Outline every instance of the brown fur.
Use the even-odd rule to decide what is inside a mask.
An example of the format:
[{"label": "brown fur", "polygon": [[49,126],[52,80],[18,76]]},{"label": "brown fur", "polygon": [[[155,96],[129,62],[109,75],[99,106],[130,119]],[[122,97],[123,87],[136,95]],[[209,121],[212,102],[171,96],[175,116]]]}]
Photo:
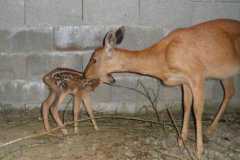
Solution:
[{"label": "brown fur", "polygon": [[109,42],[117,42],[114,38],[114,32],[110,32],[111,36],[107,36],[105,43],[108,44],[102,48],[96,49],[85,71],[85,76],[88,78],[100,78],[101,81],[107,81],[107,74],[118,72],[129,72],[142,74],[152,76],[160,79],[167,85],[182,85],[184,94],[184,119],[182,131],[179,143],[187,139],[190,110],[192,102],[196,120],[197,146],[197,155],[200,159],[203,151],[202,128],[202,115],[204,103],[204,81],[208,78],[212,78],[221,80],[225,93],[224,99],[219,111],[209,129],[207,133],[213,133],[217,126],[218,122],[228,103],[235,92],[233,82],[233,76],[239,73],[240,69],[240,22],[235,20],[225,19],[218,19],[199,24],[188,28],[178,29],[172,32],[157,43],[150,47],[140,51],[130,51],[126,49],[117,49]]},{"label": "brown fur", "polygon": [[64,134],[67,134],[67,130],[65,129],[63,124],[60,118],[59,117],[58,109],[59,105],[63,102],[64,98],[68,95],[70,95],[74,96],[74,129],[75,133],[78,132],[78,128],[77,121],[79,119],[80,105],[81,101],[84,101],[83,102],[96,130],[98,129],[98,128],[93,116],[92,109],[90,102],[90,97],[89,93],[95,89],[99,83],[97,80],[88,80],[83,77],[83,73],[79,72],[78,71],[66,68],[56,68],[44,76],[43,79],[44,82],[48,87],[50,91],[48,98],[42,103],[42,112],[44,124],[46,131],[50,131],[50,126],[48,120],[49,109],[50,109],[53,116],[59,127],[61,127]]}]

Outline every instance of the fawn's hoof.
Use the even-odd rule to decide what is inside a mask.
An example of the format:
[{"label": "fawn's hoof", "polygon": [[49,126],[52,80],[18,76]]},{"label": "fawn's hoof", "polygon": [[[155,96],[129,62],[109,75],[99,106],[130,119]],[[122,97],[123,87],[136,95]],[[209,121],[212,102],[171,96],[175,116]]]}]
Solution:
[{"label": "fawn's hoof", "polygon": [[67,129],[63,128],[62,130],[61,128],[63,135],[67,135],[68,133]]},{"label": "fawn's hoof", "polygon": [[79,131],[78,128],[75,128],[74,130],[74,134],[78,134]]},{"label": "fawn's hoof", "polygon": [[97,132],[99,129],[96,125],[94,128]]},{"label": "fawn's hoof", "polygon": [[177,140],[179,146],[184,146],[185,141],[183,139],[180,135]]}]

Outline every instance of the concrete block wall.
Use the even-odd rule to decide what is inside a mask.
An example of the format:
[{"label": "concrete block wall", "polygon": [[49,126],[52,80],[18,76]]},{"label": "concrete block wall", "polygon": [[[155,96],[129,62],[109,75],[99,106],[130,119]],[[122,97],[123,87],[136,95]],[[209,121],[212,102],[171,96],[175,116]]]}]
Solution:
[{"label": "concrete block wall", "polygon": [[[124,42],[119,46],[130,49],[142,49],[156,42],[169,32],[176,28],[188,26],[207,20],[218,18],[225,18],[240,19],[240,0],[119,0],[117,1],[109,0],[17,0],[0,0],[0,104],[12,104],[18,108],[26,104],[30,106],[38,106],[47,95],[48,91],[41,81],[42,76],[56,67],[68,67],[83,70],[87,63],[91,54],[95,48],[101,46],[103,37],[107,31],[122,25],[126,26],[126,32]],[[144,97],[132,91],[122,88],[117,88],[103,85],[99,87],[93,95],[95,109],[99,111],[137,112],[143,110],[148,103]],[[140,89],[137,82],[139,79],[148,87],[156,90],[157,82],[152,78],[126,74],[115,74],[118,84],[131,87],[135,86]],[[160,85],[160,108],[167,104],[181,103],[181,91],[180,87],[167,87]],[[211,80],[206,83],[207,102],[212,103],[219,104],[223,95],[219,82]],[[236,77],[237,95],[232,99],[232,104],[240,103],[240,81]]]}]

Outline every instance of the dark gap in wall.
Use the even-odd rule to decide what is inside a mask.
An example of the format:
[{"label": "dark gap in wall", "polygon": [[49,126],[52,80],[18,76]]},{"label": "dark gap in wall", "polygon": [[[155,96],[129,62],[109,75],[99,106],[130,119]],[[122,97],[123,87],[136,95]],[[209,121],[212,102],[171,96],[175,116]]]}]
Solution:
[{"label": "dark gap in wall", "polygon": [[141,12],[141,0],[138,0],[138,20],[140,20]]},{"label": "dark gap in wall", "polygon": [[84,21],[84,0],[82,0],[82,16],[81,19],[83,23]]},{"label": "dark gap in wall", "polygon": [[55,44],[56,44],[55,40],[56,42],[55,37],[55,31],[56,27],[53,27],[51,33],[51,41],[52,39],[51,51],[55,50],[56,48]]},{"label": "dark gap in wall", "polygon": [[23,12],[24,16],[24,25],[26,25],[26,0],[23,1],[24,5],[24,14]]}]

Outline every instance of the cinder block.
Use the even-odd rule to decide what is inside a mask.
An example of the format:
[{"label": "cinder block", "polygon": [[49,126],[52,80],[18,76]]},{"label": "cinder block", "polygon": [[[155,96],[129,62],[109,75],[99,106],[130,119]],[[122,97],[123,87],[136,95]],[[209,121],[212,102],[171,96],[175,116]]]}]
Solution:
[{"label": "cinder block", "polygon": [[192,12],[191,2],[187,0],[182,0],[180,3],[179,0],[168,0],[170,1],[164,0],[140,0],[140,24],[149,26],[153,26],[162,27],[168,30],[172,30],[172,29],[180,27],[188,26],[191,24]]},{"label": "cinder block", "polygon": [[[209,99],[206,95],[206,100],[209,102],[218,102],[216,103],[221,104],[223,98],[224,92],[224,91],[220,83],[220,81],[216,81],[212,80],[211,81],[207,81],[208,85],[209,84],[211,83],[211,87],[210,85],[208,86],[210,89],[210,86],[212,91],[211,92],[212,96],[211,94],[211,99]],[[205,92],[207,95],[207,91],[206,91],[207,89],[205,88]]]},{"label": "cinder block", "polygon": [[[143,76],[138,76],[137,78],[140,83],[138,81],[138,84],[136,88],[137,89],[143,93],[144,95],[137,93],[136,110],[137,108],[136,112],[141,112],[145,111],[146,112],[153,111],[153,108],[150,106],[152,105],[150,101],[154,101],[156,97],[157,98],[155,104],[156,106],[157,104],[157,109],[160,110],[164,109],[164,106],[169,105],[176,104],[177,101],[178,103],[178,99],[175,99],[176,94],[178,94],[178,92],[174,92],[177,90],[172,89],[170,93],[169,88],[165,87],[160,80],[149,77]],[[150,95],[151,99],[148,98],[148,95]],[[173,95],[169,95],[172,93],[174,93]]]},{"label": "cinder block", "polygon": [[0,3],[0,29],[5,29],[21,27],[24,25],[24,0],[13,0],[15,1],[9,0],[1,0]]},{"label": "cinder block", "polygon": [[83,71],[83,55],[85,54],[80,54],[69,52],[53,52],[55,53],[50,53],[49,58],[49,65],[50,69],[52,69],[58,67],[72,68],[81,71]]},{"label": "cinder block", "polygon": [[1,101],[4,103],[10,103],[10,104],[23,101],[25,97],[25,93],[23,89],[23,87],[24,81],[18,80],[13,81],[9,80],[7,81],[1,81],[1,88],[0,93]]},{"label": "cinder block", "polygon": [[25,81],[27,82],[23,85],[23,89],[25,93],[24,101],[25,101],[31,104],[38,104],[39,108],[40,106],[40,105],[47,96],[48,90],[47,88],[42,81],[38,80],[33,80],[35,81]]},{"label": "cinder block", "polygon": [[214,0],[190,0],[193,2],[214,2]]},{"label": "cinder block", "polygon": [[[149,77],[146,77],[142,76],[144,77],[139,77],[139,81],[140,81],[142,85],[139,84],[137,88],[138,90],[142,91],[145,95],[146,96],[140,95],[142,94],[137,94],[137,104],[143,106],[150,106],[151,104],[151,103],[147,97],[146,95],[149,95],[150,95],[152,101],[153,100],[157,97],[158,97],[158,101],[157,106],[159,110],[163,110],[166,105],[170,106],[169,105],[181,104],[182,100],[182,95],[181,88],[180,86],[170,87],[163,84],[160,80]],[[151,110],[152,112],[152,108],[146,108],[144,109]],[[143,87],[144,85],[144,89]]]},{"label": "cinder block", "polygon": [[41,81],[31,81],[21,80],[13,79],[15,80],[1,81],[0,82],[1,86],[0,93],[0,98],[2,103],[15,104],[19,105],[15,107],[21,107],[22,104],[30,104],[34,103],[36,104],[40,104],[45,97],[45,95],[44,95],[46,88],[45,90],[44,86]]},{"label": "cinder block", "polygon": [[135,77],[128,74],[122,75],[124,74],[114,74],[114,77],[117,83],[115,84],[123,87],[112,87],[112,100],[115,102],[136,102],[136,92],[132,90],[126,88],[124,87],[128,87],[135,88],[136,86],[136,79]]},{"label": "cinder block", "polygon": [[92,100],[95,104],[98,103],[109,103],[113,102],[112,99],[112,88],[109,86],[103,84],[99,86],[98,86],[94,92],[92,93],[91,94]]},{"label": "cinder block", "polygon": [[42,78],[44,74],[49,72],[49,56],[47,55],[41,55],[33,54],[26,57],[26,63],[27,77],[25,77],[29,80],[37,80],[42,79]]},{"label": "cinder block", "polygon": [[118,47],[127,48],[133,50],[138,50],[143,49],[149,47],[155,43],[156,43],[163,37],[164,33],[162,29],[160,28],[154,27],[156,28],[150,27],[137,26],[135,27],[126,27],[125,32],[124,38],[122,44]]},{"label": "cinder block", "polygon": [[[103,40],[107,32],[114,29],[118,28],[120,26],[82,26],[78,27],[58,27],[54,29],[54,45],[57,50],[79,50],[93,48],[101,47],[103,43]],[[148,47],[154,43],[158,42],[163,35],[164,33],[162,29],[160,28],[147,27],[139,26],[130,26],[132,27],[126,26],[126,30],[122,44],[119,47],[131,49],[142,49]]]},{"label": "cinder block", "polygon": [[28,26],[37,25],[66,25],[77,25],[81,24],[82,18],[82,0],[68,0],[67,2],[64,0],[50,0],[52,1],[46,0],[37,1],[35,0],[26,0],[26,6],[25,10],[26,14],[26,23]]},{"label": "cinder block", "polygon": [[210,19],[225,18],[238,19],[240,18],[240,14],[239,11],[240,5],[235,3],[194,3],[193,6],[193,14],[192,23],[195,24],[203,21],[212,20]]},{"label": "cinder block", "polygon": [[238,76],[240,75],[236,76],[235,80],[235,84],[234,82],[236,89],[236,97],[240,97],[240,76]]},{"label": "cinder block", "polygon": [[[205,96],[205,98],[206,102],[210,102],[211,103],[215,101],[217,101],[221,102],[222,96],[222,87],[220,81],[221,80],[206,80],[204,84],[205,86],[204,90]],[[217,91],[219,92],[216,92]]]},{"label": "cinder block", "polygon": [[61,27],[56,27],[54,30],[54,40],[55,48],[58,50],[80,50],[99,47],[103,45],[102,44],[105,34],[113,27],[109,26],[108,27],[102,26],[85,26],[87,25],[78,27],[77,26],[73,27],[69,26]]},{"label": "cinder block", "polygon": [[120,103],[116,103],[112,101],[112,102],[103,103],[99,102],[100,103],[94,103],[93,106],[97,112],[110,113],[115,113],[113,114],[120,113],[137,113],[135,112],[136,106],[136,105],[132,103],[128,103],[124,102]]},{"label": "cinder block", "polygon": [[5,52],[9,49],[9,45],[8,41],[10,33],[8,32],[10,31],[4,30],[0,30],[0,52]]},{"label": "cinder block", "polygon": [[240,76],[239,75],[235,77],[235,84],[234,82],[235,86],[235,91],[236,91],[235,95],[231,101],[233,101],[233,104],[234,102],[236,106],[239,107],[240,103],[240,97],[239,99],[240,95]]},{"label": "cinder block", "polygon": [[[146,96],[148,91],[149,94],[150,92],[150,96],[153,97],[155,96],[152,93],[152,92],[157,93],[158,90],[161,90],[162,86],[162,84],[159,89],[158,86],[158,80],[150,77],[145,76],[141,76],[139,75],[135,77],[136,79],[136,89],[144,94],[143,96],[141,93],[136,93],[137,101],[138,102],[149,105],[149,102]],[[161,97],[161,92],[159,92],[159,97]],[[147,89],[147,93],[146,91]]]},{"label": "cinder block", "polygon": [[29,80],[37,80],[42,79],[43,75],[47,73],[53,69],[57,67],[61,67],[77,69],[77,70],[82,71],[83,69],[83,56],[87,51],[85,51],[84,54],[80,53],[82,52],[77,53],[67,52],[48,52],[41,55],[39,54],[32,54],[26,57],[26,61],[27,77],[25,77]]},{"label": "cinder block", "polygon": [[164,92],[161,95],[161,96],[160,100],[168,102],[170,104],[174,104],[171,102],[180,102],[182,99],[182,95],[181,86],[165,86],[163,87],[161,92]]},{"label": "cinder block", "polygon": [[13,54],[7,53],[3,53],[1,54],[0,55],[0,71],[1,77],[0,75],[0,80],[5,80],[20,79],[24,79],[26,76],[26,70],[25,66],[26,62],[26,57],[20,54]]},{"label": "cinder block", "polygon": [[240,1],[238,0],[213,0],[216,2],[230,3],[240,3]]},{"label": "cinder block", "polygon": [[120,0],[116,1],[108,0],[84,0],[84,23],[87,24],[101,24],[105,25],[114,24],[136,24],[138,21],[138,0]]},{"label": "cinder block", "polygon": [[31,51],[37,52],[48,51],[52,50],[53,46],[53,40],[52,31],[52,27],[47,27],[43,28],[27,29],[13,31],[11,32],[8,38],[9,48],[9,52],[33,52]]}]

